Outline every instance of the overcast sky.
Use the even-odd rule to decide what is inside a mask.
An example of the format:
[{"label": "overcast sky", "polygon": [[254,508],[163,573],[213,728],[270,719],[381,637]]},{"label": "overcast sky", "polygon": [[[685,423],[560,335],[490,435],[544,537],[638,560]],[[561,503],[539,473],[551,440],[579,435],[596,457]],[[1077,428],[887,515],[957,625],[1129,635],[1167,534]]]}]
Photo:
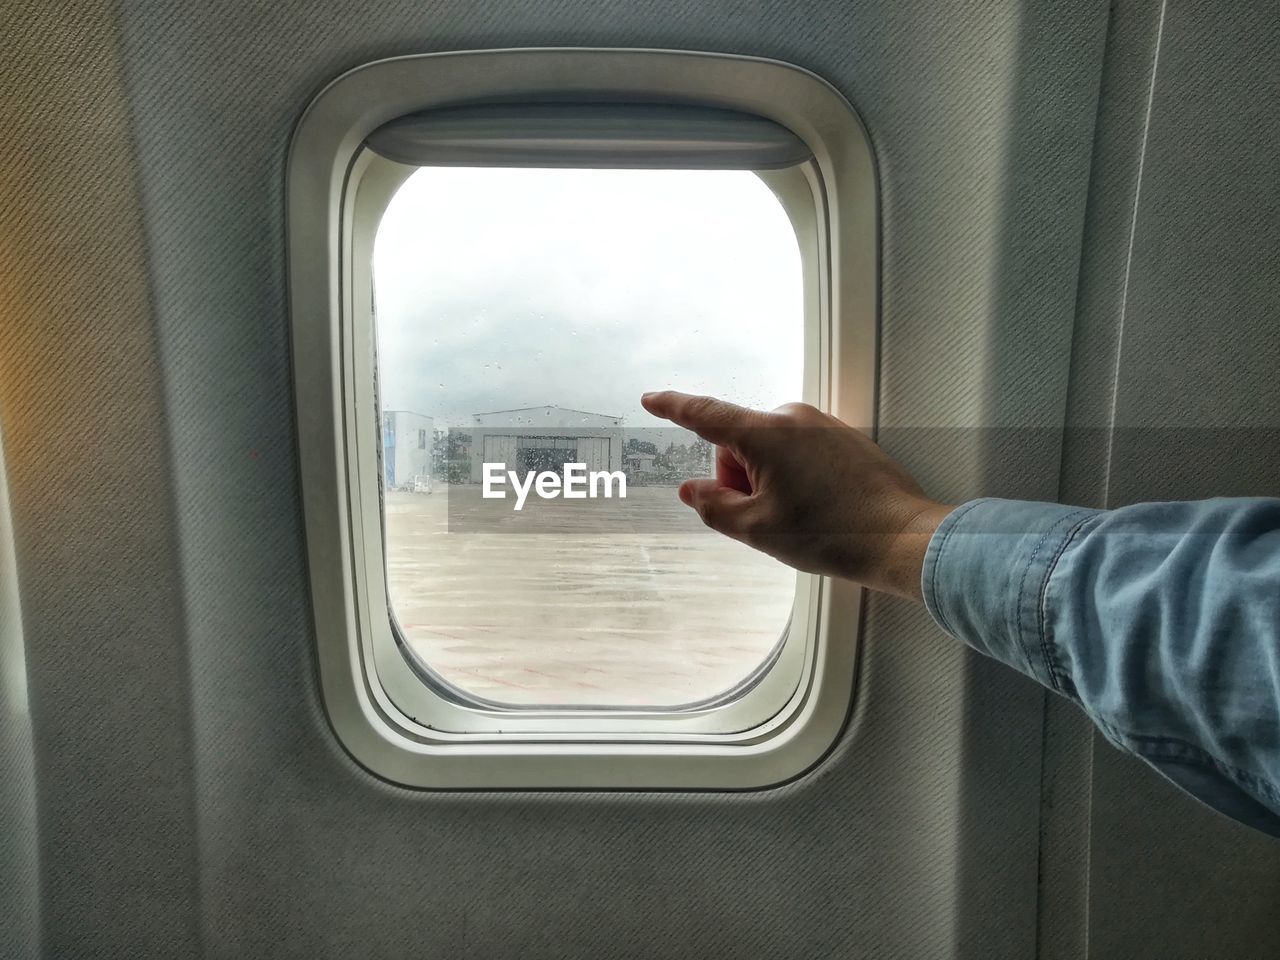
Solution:
[{"label": "overcast sky", "polygon": [[629,427],[658,426],[637,401],[642,390],[668,388],[713,394],[765,409],[801,397],[803,311],[800,260],[794,233],[777,199],[755,175],[748,172],[537,170],[436,168],[413,174],[390,204],[377,235],[374,258],[382,409],[406,409],[436,417],[436,429],[466,425],[474,412],[550,404],[624,417]]}]

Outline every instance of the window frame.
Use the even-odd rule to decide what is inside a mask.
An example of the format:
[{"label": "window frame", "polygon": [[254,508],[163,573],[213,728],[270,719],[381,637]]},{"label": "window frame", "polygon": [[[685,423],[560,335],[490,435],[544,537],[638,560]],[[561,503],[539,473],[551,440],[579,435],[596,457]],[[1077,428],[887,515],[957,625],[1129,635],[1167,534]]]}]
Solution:
[{"label": "window frame", "polygon": [[[443,740],[499,735],[508,740],[578,739],[588,735],[593,742],[659,739],[692,742],[712,737],[726,743],[762,736],[804,686],[814,651],[817,592],[816,577],[798,574],[793,604],[774,649],[735,686],[704,700],[675,706],[626,708],[608,705],[534,706],[505,704],[472,695],[442,678],[410,647],[392,612],[388,623],[380,616],[367,617],[361,625],[372,667],[391,706],[431,728]],[[372,309],[372,253],[381,218],[398,191],[421,168],[396,163],[365,149],[351,167],[350,250],[342,256],[349,270],[349,318],[342,346],[357,410],[376,403],[375,321]],[[356,584],[368,610],[382,610],[378,599],[388,596],[385,566],[385,519],[379,498],[368,489],[378,453],[369,418],[356,415],[347,426],[356,451],[348,482],[362,491],[355,499],[355,539],[365,545],[363,574]],[[796,233],[802,264],[817,264],[820,244],[814,214],[820,202],[815,172],[800,166],[769,172],[762,184],[775,192]],[[821,315],[817,270],[804,275],[804,400],[821,403],[821,352],[816,334]]]},{"label": "window frame", "polygon": [[337,736],[354,758],[376,774],[406,785],[435,788],[759,788],[791,779],[816,763],[834,743],[851,709],[862,594],[853,585],[800,574],[788,641],[780,643],[774,664],[745,693],[681,709],[529,708],[490,704],[431,683],[400,648],[386,596],[372,338],[372,246],[380,216],[398,188],[418,167],[394,163],[361,146],[366,135],[391,118],[435,107],[515,95],[552,98],[591,89],[593,96],[662,99],[751,112],[785,125],[809,144],[814,158],[806,167],[760,174],[790,215],[800,241],[806,291],[805,398],[853,423],[871,424],[874,409],[878,226],[875,172],[869,142],[846,100],[814,75],[782,63],[722,55],[663,51],[544,49],[422,55],[375,62],[341,76],[314,100],[296,130],[289,163],[289,233],[295,384],[308,551],[323,705]]}]

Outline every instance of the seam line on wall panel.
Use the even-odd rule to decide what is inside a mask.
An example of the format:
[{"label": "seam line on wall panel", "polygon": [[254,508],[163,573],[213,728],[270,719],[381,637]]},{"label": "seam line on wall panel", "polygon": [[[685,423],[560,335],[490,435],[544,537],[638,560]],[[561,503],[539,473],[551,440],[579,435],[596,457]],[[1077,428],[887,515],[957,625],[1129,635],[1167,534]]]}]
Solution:
[{"label": "seam line on wall panel", "polygon": [[1110,4],[1103,41],[1103,50],[1099,65],[1093,124],[1091,131],[1091,145],[1089,169],[1085,185],[1085,209],[1081,221],[1070,349],[1068,383],[1064,396],[1062,422],[1063,433],[1060,447],[1057,498],[1058,503],[1068,503],[1069,492],[1068,483],[1069,437],[1080,387],[1073,385],[1077,364],[1077,348],[1083,336],[1081,331],[1086,285],[1088,281],[1085,261],[1095,204],[1094,195],[1099,165],[1099,132],[1102,127],[1103,102],[1107,84],[1109,62],[1114,41],[1114,6]]},{"label": "seam line on wall panel", "polygon": [[1118,404],[1118,392],[1122,361],[1127,304],[1145,164],[1162,41],[1168,0],[1162,0],[1156,32],[1138,162],[1137,181],[1135,186],[1121,295],[1111,397],[1111,413],[1108,426],[1107,455],[1105,460],[1102,507],[1111,507],[1111,479]]}]

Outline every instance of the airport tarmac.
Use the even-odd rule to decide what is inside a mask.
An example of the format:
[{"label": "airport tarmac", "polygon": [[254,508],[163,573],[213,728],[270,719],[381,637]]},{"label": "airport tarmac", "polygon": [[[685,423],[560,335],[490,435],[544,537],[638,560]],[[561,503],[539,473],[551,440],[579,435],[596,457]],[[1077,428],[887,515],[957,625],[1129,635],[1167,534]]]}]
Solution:
[{"label": "airport tarmac", "polygon": [[[738,682],[768,655],[777,642],[789,616],[795,585],[795,573],[771,558],[705,529],[694,512],[679,502],[674,486],[631,486],[626,502],[612,507],[626,522],[608,530],[547,522],[536,528],[553,532],[477,532],[458,520],[480,495],[479,485],[436,486],[433,493],[392,492],[385,498],[389,587],[394,612],[411,647],[447,681],[479,697],[515,704],[669,706],[711,697]],[[524,510],[574,510],[576,503],[531,501]]]}]

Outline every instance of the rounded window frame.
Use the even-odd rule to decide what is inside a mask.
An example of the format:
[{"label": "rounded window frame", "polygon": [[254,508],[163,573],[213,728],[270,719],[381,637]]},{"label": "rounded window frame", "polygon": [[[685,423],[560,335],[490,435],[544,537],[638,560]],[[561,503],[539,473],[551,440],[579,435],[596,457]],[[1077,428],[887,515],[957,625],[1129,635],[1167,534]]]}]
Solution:
[{"label": "rounded window frame", "polygon": [[777,62],[715,54],[628,50],[540,49],[421,55],[374,62],[343,75],[314,99],[298,126],[291,149],[288,184],[291,310],[300,461],[322,701],[336,735],[353,757],[373,772],[404,785],[437,788],[555,788],[742,789],[781,783],[811,767],[834,743],[851,709],[862,594],[850,584],[799,574],[791,623],[772,668],[741,694],[677,709],[506,707],[453,696],[426,683],[399,647],[386,594],[372,343],[372,246],[380,218],[397,189],[418,167],[394,163],[362,147],[367,134],[402,114],[498,97],[635,97],[722,107],[763,116],[790,128],[810,146],[814,158],[802,167],[760,174],[790,215],[801,246],[806,291],[805,398],[853,423],[870,424],[874,407],[877,225],[875,173],[869,143],[855,114],[839,94],[812,74]]}]

